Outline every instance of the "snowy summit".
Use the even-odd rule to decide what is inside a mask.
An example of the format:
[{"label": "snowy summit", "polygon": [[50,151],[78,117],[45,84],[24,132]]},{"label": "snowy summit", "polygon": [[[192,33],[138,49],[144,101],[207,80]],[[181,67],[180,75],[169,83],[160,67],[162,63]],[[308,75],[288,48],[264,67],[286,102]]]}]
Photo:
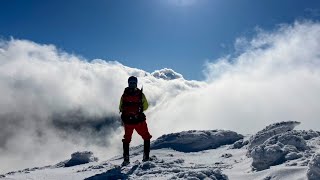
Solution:
[{"label": "snowy summit", "polygon": [[88,180],[117,179],[210,179],[225,180],[229,179],[242,180],[254,179],[273,180],[297,180],[301,179],[316,180],[320,179],[320,156],[319,152],[320,144],[320,132],[309,130],[294,130],[294,127],[301,123],[293,121],[272,124],[262,130],[251,136],[244,136],[235,132],[223,130],[201,131],[187,131],[165,135],[163,135],[151,143],[151,160],[147,162],[141,162],[143,151],[143,146],[131,147],[131,163],[127,166],[121,167],[122,156],[118,155],[110,159],[98,162],[97,158],[93,156],[92,152],[77,152],[73,154],[71,159],[54,165],[42,167],[29,168],[19,171],[9,172],[0,176],[4,180],[14,179],[18,180],[27,179],[84,179]]}]

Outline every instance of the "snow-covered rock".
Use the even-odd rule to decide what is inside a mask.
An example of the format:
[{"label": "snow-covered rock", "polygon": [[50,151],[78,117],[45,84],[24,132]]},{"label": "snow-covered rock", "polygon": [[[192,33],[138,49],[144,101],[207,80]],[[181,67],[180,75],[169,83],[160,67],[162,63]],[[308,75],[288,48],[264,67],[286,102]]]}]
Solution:
[{"label": "snow-covered rock", "polygon": [[291,152],[285,155],[285,157],[286,160],[292,160],[300,158],[303,156],[302,154],[294,152]]},{"label": "snow-covered rock", "polygon": [[314,155],[313,156],[311,160],[308,165],[308,169],[307,174],[308,180],[319,180],[320,178],[320,155],[319,153]]},{"label": "snow-covered rock", "polygon": [[282,149],[283,149],[283,151],[287,154],[293,152],[298,152],[298,150],[295,146],[291,145],[284,145]]},{"label": "snow-covered rock", "polygon": [[280,143],[284,145],[291,145],[297,148],[297,150],[302,151],[309,149],[306,142],[301,136],[292,134],[291,131],[289,132],[284,132],[286,133],[276,135],[270,138],[263,143],[266,144],[273,144]]},{"label": "snow-covered rock", "polygon": [[132,180],[147,179],[195,179],[193,180],[204,179],[228,180],[227,176],[221,172],[220,168],[216,167],[202,167],[204,166],[199,167],[195,166],[191,168],[190,166],[188,169],[188,164],[184,164],[184,160],[180,159],[176,159],[171,161],[169,160],[159,159],[155,156],[153,156],[151,161],[145,162],[135,161],[131,163],[127,166],[123,167],[116,166],[110,169],[105,172],[86,178],[86,180],[113,179],[128,179]]},{"label": "snow-covered rock", "polygon": [[152,143],[151,148],[153,149],[170,148],[178,151],[185,152],[194,152],[211,149],[217,148],[223,145],[231,144],[243,138],[242,135],[232,131],[224,130],[214,130],[200,131],[192,130],[190,131],[186,131],[164,135],[160,137]]},{"label": "snow-covered rock", "polygon": [[285,122],[281,122],[272,124],[268,126],[262,130],[258,132],[249,139],[249,142],[248,146],[249,152],[256,146],[263,144],[266,140],[275,135],[284,133],[285,132],[293,130],[295,126],[299,125],[300,123],[301,122],[293,121],[289,121]]},{"label": "snow-covered rock", "polygon": [[224,153],[226,154],[221,155],[221,157],[228,158],[232,157],[232,154],[228,153]]},{"label": "snow-covered rock", "polygon": [[[263,170],[268,168],[271,166],[280,164],[286,161],[287,160],[291,160],[300,158],[303,155],[297,153],[299,150],[302,151],[307,149],[307,146],[304,146],[305,144],[304,140],[301,137],[288,135],[288,133],[284,133],[283,135],[276,135],[276,136],[269,139],[261,145],[257,146],[255,146],[252,150],[250,154],[253,159],[252,166],[255,169],[259,171],[259,170]],[[277,138],[279,136],[282,138]]]},{"label": "snow-covered rock", "polygon": [[179,173],[171,178],[169,179],[185,179],[196,180],[205,179],[222,180],[228,180],[228,178],[226,175],[222,174],[220,170],[218,169],[205,169],[201,170],[196,170],[186,171]]},{"label": "snow-covered rock", "polygon": [[300,158],[309,154],[306,150],[311,150],[306,141],[319,136],[318,132],[313,131],[311,130],[307,131],[301,130],[292,130],[299,123],[294,121],[290,121],[288,122],[277,123],[266,127],[266,128],[250,138],[250,141],[248,145],[248,151],[247,155],[253,158],[252,167],[257,170],[263,170],[268,168],[271,166],[280,164],[284,162]]},{"label": "snow-covered rock", "polygon": [[[102,162],[94,162],[98,159],[93,156],[92,152],[78,152],[73,154],[71,159],[52,166],[38,167],[9,172],[0,176],[0,180],[13,179],[17,180],[34,179],[85,179],[89,180],[102,179],[130,179],[134,180],[151,179],[216,179],[220,180],[229,179],[245,180],[250,179],[279,179],[283,180],[302,179],[306,179],[307,177],[311,180],[320,179],[320,154],[315,155],[320,148],[320,137],[318,131],[292,130],[276,133],[265,140],[261,144],[254,146],[251,150],[250,156],[247,156],[248,150],[242,146],[247,145],[249,136],[244,137],[232,131],[216,130],[212,131],[187,131],[165,135],[152,142],[152,148],[151,152],[152,160],[147,162],[141,162],[143,155],[143,145],[130,148],[130,159],[131,163],[127,166],[121,168],[122,157],[121,150],[117,156]],[[89,163],[69,168],[65,166],[81,164],[89,161]],[[282,127],[285,123],[278,123]],[[251,171],[252,168],[259,171]],[[278,129],[274,126],[268,130],[273,128]]]},{"label": "snow-covered rock", "polygon": [[98,158],[93,156],[93,153],[90,151],[86,151],[82,152],[76,152],[72,154],[71,155],[71,159],[66,161],[61,162],[56,165],[58,167],[69,167],[78,165],[87,163],[92,162],[98,161]]},{"label": "snow-covered rock", "polygon": [[229,149],[239,149],[245,146],[250,142],[247,140],[243,141],[245,140],[241,139],[237,141],[230,146]]},{"label": "snow-covered rock", "polygon": [[320,134],[320,132],[315,131],[311,130],[305,131],[307,130],[294,130],[293,129],[292,134],[301,136],[304,140],[309,140],[315,137],[318,137]]},{"label": "snow-covered rock", "polygon": [[260,145],[255,147],[251,152],[251,156],[253,159],[252,165],[254,169],[258,170],[263,170],[268,168],[272,165],[276,165],[281,163],[285,161],[284,157],[285,155],[283,151],[279,145],[277,144],[273,144],[275,145],[267,145],[269,146],[264,145]]}]

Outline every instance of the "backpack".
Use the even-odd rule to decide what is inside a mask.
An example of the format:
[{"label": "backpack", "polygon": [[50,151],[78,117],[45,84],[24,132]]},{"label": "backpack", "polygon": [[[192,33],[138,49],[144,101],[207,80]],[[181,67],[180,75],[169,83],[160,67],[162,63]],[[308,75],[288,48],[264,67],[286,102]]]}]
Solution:
[{"label": "backpack", "polygon": [[142,90],[141,90],[137,88],[136,89],[127,87],[124,91],[123,95],[122,96],[122,111],[121,118],[124,123],[129,124],[135,124],[141,122],[145,120],[145,116],[143,112],[142,95]]}]

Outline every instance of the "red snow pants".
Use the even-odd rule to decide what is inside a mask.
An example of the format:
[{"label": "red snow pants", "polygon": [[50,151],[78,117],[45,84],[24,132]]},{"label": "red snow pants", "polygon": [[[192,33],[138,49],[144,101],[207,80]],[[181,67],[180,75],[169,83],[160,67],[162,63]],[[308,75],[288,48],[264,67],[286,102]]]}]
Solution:
[{"label": "red snow pants", "polygon": [[122,141],[126,143],[130,143],[132,138],[133,131],[136,130],[139,135],[144,139],[142,140],[150,140],[152,137],[153,136],[149,133],[146,121],[144,121],[137,124],[124,124],[125,133],[124,135],[124,139]]}]

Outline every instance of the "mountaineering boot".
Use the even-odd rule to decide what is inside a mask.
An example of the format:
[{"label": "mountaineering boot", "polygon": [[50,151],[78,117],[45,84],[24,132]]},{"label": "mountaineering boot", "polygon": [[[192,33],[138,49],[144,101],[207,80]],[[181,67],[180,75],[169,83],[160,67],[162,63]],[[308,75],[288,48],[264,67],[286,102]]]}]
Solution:
[{"label": "mountaineering boot", "polygon": [[125,166],[129,164],[130,163],[129,156],[129,143],[123,142],[123,160],[124,158],[122,165],[123,166]]},{"label": "mountaineering boot", "polygon": [[150,150],[150,140],[145,140],[144,143],[144,150],[143,159],[144,163],[145,161],[149,161],[150,160],[149,156]]}]

